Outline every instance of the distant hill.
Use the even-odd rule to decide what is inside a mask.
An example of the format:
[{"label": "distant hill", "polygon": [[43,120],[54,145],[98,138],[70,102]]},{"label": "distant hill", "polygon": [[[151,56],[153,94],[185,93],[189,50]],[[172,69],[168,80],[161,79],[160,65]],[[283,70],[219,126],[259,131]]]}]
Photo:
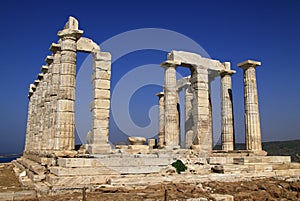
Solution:
[{"label": "distant hill", "polygon": [[269,142],[264,142],[263,145],[263,149],[269,153],[267,154],[271,156],[274,155],[291,156],[292,161],[295,162],[299,162],[300,164],[300,140],[293,140],[289,141],[285,141]]},{"label": "distant hill", "polygon": [[[292,140],[290,141],[281,141],[267,142],[263,142],[263,150],[267,151],[269,156],[291,156],[292,161],[295,162],[299,162],[300,164],[300,140]],[[245,144],[241,143],[237,143],[235,149],[238,150],[245,150]],[[217,145],[213,148],[216,150],[220,150],[221,149],[221,145]]]}]

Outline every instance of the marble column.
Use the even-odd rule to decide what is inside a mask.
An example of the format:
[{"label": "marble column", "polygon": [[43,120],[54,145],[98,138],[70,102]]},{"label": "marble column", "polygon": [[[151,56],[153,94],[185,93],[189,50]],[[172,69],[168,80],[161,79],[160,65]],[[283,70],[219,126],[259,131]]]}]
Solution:
[{"label": "marble column", "polygon": [[73,150],[75,147],[75,111],[74,107],[75,102],[76,74],[76,41],[80,38],[84,31],[78,30],[78,22],[74,17],[70,17],[68,21],[63,30],[58,32],[58,36],[60,37],[61,41],[61,62],[59,78],[59,85],[57,107],[56,120],[56,134],[60,139],[55,141],[55,147],[58,147],[59,150]]},{"label": "marble column", "polygon": [[38,139],[39,127],[38,123],[39,113],[38,115],[39,107],[38,109],[39,93],[39,88],[40,80],[38,79],[34,81],[34,84],[36,87],[35,93],[32,95],[31,99],[33,107],[32,114],[32,119],[31,136],[31,141],[30,139],[31,146],[31,150],[36,150],[39,148],[37,147]]},{"label": "marble column", "polygon": [[96,50],[98,51],[92,52],[94,61],[93,64],[93,73],[92,77],[93,93],[93,100],[90,107],[92,114],[92,129],[89,134],[87,138],[87,142],[88,144],[87,149],[89,153],[98,154],[111,152],[111,147],[108,142],[109,138],[109,129],[110,107],[110,88],[111,66],[111,54],[108,52],[101,52],[100,50]]},{"label": "marble column", "polygon": [[50,101],[50,96],[48,91],[49,79],[49,67],[48,65],[46,66],[42,66],[41,70],[43,74],[43,90],[42,95],[43,99],[42,112],[41,117],[42,121],[41,126],[42,131],[41,142],[41,149],[46,150],[47,148],[49,135],[48,137],[48,113]]},{"label": "marble column", "polygon": [[166,148],[170,147],[171,148],[178,148],[179,146],[179,124],[177,108],[177,100],[176,79],[176,70],[177,64],[172,61],[167,61],[160,65],[165,68],[164,80],[165,80],[164,86],[165,100],[165,144]]},{"label": "marble column", "polygon": [[238,67],[242,68],[244,72],[244,106],[245,112],[246,146],[246,150],[261,151],[262,149],[261,134],[260,123],[260,119],[258,101],[258,97],[256,77],[256,67],[261,65],[261,62],[258,61],[248,60],[238,64]]},{"label": "marble column", "polygon": [[160,148],[164,147],[165,143],[165,119],[164,110],[165,105],[164,96],[164,92],[161,92],[156,94],[157,97],[158,95],[159,101],[159,126],[158,141],[158,145]]},{"label": "marble column", "polygon": [[220,71],[221,79],[221,126],[222,146],[222,150],[229,151],[234,150],[235,137],[234,136],[234,122],[233,113],[232,92],[232,85],[231,76],[236,72],[230,69],[230,62],[224,62],[223,64],[225,68],[224,70]]},{"label": "marble column", "polygon": [[206,67],[200,66],[194,66],[191,70],[192,74],[191,75],[191,84],[193,91],[193,107],[192,111],[194,123],[193,130],[195,137],[192,147],[204,156],[208,155],[212,150],[212,142],[211,144],[212,137],[210,131],[210,113],[209,109],[210,105],[209,101],[208,70]]},{"label": "marble column", "polygon": [[45,86],[44,75],[41,73],[39,73],[37,77],[40,81],[38,88],[38,91],[37,96],[38,94],[37,101],[37,123],[38,127],[37,129],[36,146],[37,150],[41,150],[43,145],[42,141],[43,131],[43,127],[44,118],[43,120],[44,101],[44,97],[43,95]]},{"label": "marble column", "polygon": [[195,137],[193,131],[193,127],[194,121],[193,123],[192,108],[193,93],[190,84],[186,87],[185,88],[185,148],[190,148],[193,144],[193,138]]},{"label": "marble column", "polygon": [[31,144],[32,126],[33,112],[34,108],[33,99],[32,97],[36,88],[37,87],[33,84],[30,84],[29,87],[28,97],[29,101],[28,105],[27,122],[26,130],[25,147],[25,151],[31,150]]},{"label": "marble column", "polygon": [[[59,84],[59,80],[60,76],[59,75],[61,63],[61,46],[60,44],[52,43],[50,47],[50,50],[52,53],[53,58],[52,69],[50,96],[50,108],[51,106],[50,120],[49,125],[50,123],[49,136],[49,142],[48,149],[53,150],[59,150],[60,149],[59,145],[61,144],[60,142],[60,138],[64,136],[59,136],[59,132],[55,130],[56,124],[57,104],[58,98]],[[64,139],[63,137],[62,140]]]}]

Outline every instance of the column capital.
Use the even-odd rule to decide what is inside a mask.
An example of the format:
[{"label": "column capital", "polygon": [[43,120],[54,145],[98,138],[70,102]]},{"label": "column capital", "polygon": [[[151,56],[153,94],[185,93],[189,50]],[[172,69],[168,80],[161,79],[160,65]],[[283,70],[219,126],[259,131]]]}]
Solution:
[{"label": "column capital", "polygon": [[40,80],[34,80],[34,85],[37,86],[38,86],[38,85],[40,82]]},{"label": "column capital", "polygon": [[231,75],[236,73],[236,71],[234,70],[220,70],[219,72],[221,76],[227,75]]},{"label": "column capital", "polygon": [[44,76],[44,74],[43,73],[39,73],[37,77],[39,79],[37,80],[42,80]]},{"label": "column capital", "polygon": [[45,62],[49,65],[53,62],[53,56],[48,56],[45,58]]},{"label": "column capital", "polygon": [[48,72],[49,67],[45,65],[44,64],[41,68],[42,73],[44,74]]},{"label": "column capital", "polygon": [[74,40],[77,40],[82,36],[83,32],[82,30],[74,30],[68,29],[64,29],[62,30],[57,33],[58,37],[62,38],[63,39],[70,38]]},{"label": "column capital", "polygon": [[61,45],[56,43],[52,43],[49,49],[51,52],[55,54],[56,52],[61,50]]},{"label": "column capital", "polygon": [[155,95],[158,96],[160,98],[164,96],[164,92],[160,92]]},{"label": "column capital", "polygon": [[181,64],[182,63],[170,60],[167,60],[165,61],[160,64],[162,68],[163,66],[163,68],[174,67],[175,68]]},{"label": "column capital", "polygon": [[252,67],[256,68],[256,67],[261,65],[261,62],[252,60],[247,60],[243,62],[242,62],[236,65],[239,67],[245,70],[246,69]]}]

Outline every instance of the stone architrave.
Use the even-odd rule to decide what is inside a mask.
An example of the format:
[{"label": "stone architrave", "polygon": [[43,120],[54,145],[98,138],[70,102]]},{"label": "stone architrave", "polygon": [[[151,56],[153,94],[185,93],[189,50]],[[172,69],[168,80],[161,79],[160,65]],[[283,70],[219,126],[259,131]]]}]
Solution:
[{"label": "stone architrave", "polygon": [[93,52],[92,52],[94,60],[93,65],[92,86],[93,84],[93,100],[90,106],[92,113],[92,129],[88,137],[87,142],[88,144],[87,149],[89,153],[98,154],[111,152],[111,147],[108,141],[109,129],[110,107],[110,88],[111,66],[111,54],[108,52],[101,52],[99,48]]},{"label": "stone architrave", "polygon": [[158,141],[158,145],[160,148],[164,147],[165,143],[165,127],[164,120],[165,122],[164,109],[165,106],[164,101],[164,92],[161,92],[156,94],[157,97],[158,95],[159,101],[159,126]]},{"label": "stone architrave", "polygon": [[164,77],[165,82],[164,86],[165,100],[165,146],[167,147],[174,148],[179,146],[179,122],[177,108],[177,99],[176,80],[176,70],[177,64],[171,61],[167,61],[161,64],[161,66],[165,68],[165,79]]},{"label": "stone architrave", "polygon": [[234,122],[233,113],[232,92],[232,85],[231,76],[236,72],[230,69],[230,62],[224,62],[223,64],[225,68],[225,70],[220,71],[221,79],[221,126],[222,146],[222,150],[229,151],[235,150],[234,149],[234,138],[235,140],[234,133]]},{"label": "stone architrave", "polygon": [[246,148],[247,150],[258,151],[262,151],[261,133],[260,124],[260,119],[258,101],[258,97],[256,77],[256,67],[261,65],[261,62],[257,61],[249,60],[247,60],[243,62],[238,64],[238,67],[242,68],[244,72],[244,103],[245,115],[246,137]]},{"label": "stone architrave", "polygon": [[60,37],[61,41],[61,62],[59,78],[59,85],[57,105],[56,120],[55,147],[59,150],[73,150],[75,147],[75,117],[74,106],[75,98],[76,76],[76,41],[80,38],[84,31],[78,29],[78,22],[74,17],[69,17],[69,19],[65,26],[63,30],[58,32],[58,36]]},{"label": "stone architrave", "polygon": [[55,130],[56,124],[57,105],[58,97],[59,85],[59,81],[60,75],[59,77],[61,58],[61,46],[60,44],[52,43],[49,49],[52,53],[53,59],[52,68],[52,72],[50,90],[50,109],[49,134],[49,138],[48,149],[51,150],[59,150],[59,141],[60,137],[58,131],[56,134],[56,128]]}]

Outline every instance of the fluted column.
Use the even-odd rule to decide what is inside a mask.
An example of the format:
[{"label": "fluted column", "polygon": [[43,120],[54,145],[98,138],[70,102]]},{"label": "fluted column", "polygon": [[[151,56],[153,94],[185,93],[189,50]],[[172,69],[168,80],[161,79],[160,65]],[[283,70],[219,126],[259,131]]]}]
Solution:
[{"label": "fluted column", "polygon": [[25,151],[27,151],[31,149],[31,145],[32,145],[31,141],[32,131],[32,126],[33,120],[32,122],[33,116],[34,105],[33,101],[34,102],[32,97],[36,88],[37,87],[33,84],[30,84],[29,87],[28,97],[29,101],[28,105],[27,120],[26,132],[25,145]]},{"label": "fluted column", "polygon": [[37,123],[38,127],[37,130],[37,136],[36,140],[37,140],[36,146],[37,150],[41,150],[43,145],[42,140],[43,135],[43,131],[44,113],[43,114],[44,106],[44,92],[45,86],[44,75],[41,73],[39,73],[38,76],[38,78],[40,81],[38,88],[37,107]]},{"label": "fluted column", "polygon": [[55,128],[56,126],[57,102],[58,100],[59,80],[59,76],[61,57],[61,46],[60,44],[52,43],[50,47],[50,49],[52,53],[53,58],[52,67],[52,72],[50,88],[50,108],[49,127],[50,125],[49,132],[49,140],[48,149],[53,150],[59,150],[59,146],[60,136],[58,131],[57,133]]},{"label": "fluted column", "polygon": [[246,150],[261,151],[262,149],[261,134],[260,123],[260,119],[258,101],[257,85],[256,78],[256,67],[261,65],[261,62],[250,60],[246,61],[238,64],[238,67],[242,68],[244,72],[244,106],[245,112],[246,146]]},{"label": "fluted column", "polygon": [[39,108],[38,109],[39,93],[40,88],[39,90],[40,79],[39,81],[38,79],[34,81],[34,84],[36,87],[35,93],[32,95],[31,99],[33,107],[32,114],[32,118],[31,135],[31,139],[30,141],[31,145],[31,149],[33,150],[37,150],[38,148],[38,137],[39,129],[38,118],[39,118],[38,114]]},{"label": "fluted column", "polygon": [[43,96],[42,121],[41,127],[42,131],[41,149],[46,150],[49,142],[48,140],[49,140],[48,124],[49,118],[50,100],[50,94],[48,90],[49,88],[49,82],[50,78],[49,71],[49,67],[48,65],[46,66],[42,66],[41,70],[43,74],[43,92],[42,98]]},{"label": "fluted column", "polygon": [[75,112],[74,106],[75,98],[76,76],[76,42],[81,36],[84,31],[78,30],[78,22],[74,17],[70,17],[68,22],[63,30],[58,32],[58,36],[60,37],[61,41],[61,62],[59,78],[59,85],[57,106],[56,121],[56,135],[59,136],[59,140],[55,141],[56,145],[54,146],[61,150],[73,150],[75,146]]},{"label": "fluted column", "polygon": [[111,151],[111,147],[108,142],[109,136],[109,129],[110,107],[110,88],[111,66],[111,54],[108,52],[100,52],[100,47],[98,51],[93,52],[93,60],[94,58],[93,67],[93,74],[92,78],[93,90],[93,100],[90,106],[92,113],[92,129],[87,139],[88,147],[88,152],[95,154],[108,153]]},{"label": "fluted column", "polygon": [[159,101],[159,126],[158,141],[158,145],[160,148],[164,147],[165,143],[165,116],[164,112],[165,113],[164,109],[165,105],[164,96],[164,92],[161,92],[156,94],[157,97],[158,95]]},{"label": "fluted column", "polygon": [[193,144],[194,133],[193,130],[193,125],[194,123],[192,113],[192,106],[193,94],[191,86],[187,86],[185,89],[185,148],[190,148]]},{"label": "fluted column", "polygon": [[162,67],[166,68],[165,69],[165,73],[164,77],[165,83],[164,82],[165,104],[165,143],[166,147],[178,147],[179,145],[179,124],[177,108],[177,100],[176,79],[176,70],[177,64],[173,63],[171,62],[173,61],[167,61],[162,64]]},{"label": "fluted column", "polygon": [[221,79],[221,126],[222,146],[222,150],[228,151],[233,150],[234,150],[234,139],[235,141],[234,132],[234,122],[233,113],[232,92],[232,85],[231,76],[236,72],[230,69],[230,62],[224,62],[223,64],[225,68],[224,70],[220,71]]},{"label": "fluted column", "polygon": [[192,70],[191,81],[191,85],[193,89],[193,109],[192,111],[194,123],[193,130],[195,137],[193,144],[194,144],[193,148],[197,150],[204,156],[212,151],[212,146],[211,139],[212,137],[210,133],[210,116],[209,118],[210,113],[209,109],[210,105],[209,100],[208,71],[206,67],[200,66],[194,66]]}]

